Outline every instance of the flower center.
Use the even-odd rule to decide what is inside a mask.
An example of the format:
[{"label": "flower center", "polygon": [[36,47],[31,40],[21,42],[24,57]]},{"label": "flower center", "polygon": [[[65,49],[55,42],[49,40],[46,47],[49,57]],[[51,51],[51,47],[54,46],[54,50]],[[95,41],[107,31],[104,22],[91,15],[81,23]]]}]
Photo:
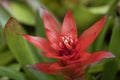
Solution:
[{"label": "flower center", "polygon": [[74,39],[73,41],[72,36],[62,36],[61,39],[61,43],[60,41],[59,45],[62,49],[66,49],[66,47],[69,51],[70,50],[73,48]]},{"label": "flower center", "polygon": [[59,51],[59,55],[62,56],[67,56],[72,54],[76,45],[77,40],[78,39],[72,36],[66,35],[65,36],[61,36],[60,38],[59,47],[62,49]]}]

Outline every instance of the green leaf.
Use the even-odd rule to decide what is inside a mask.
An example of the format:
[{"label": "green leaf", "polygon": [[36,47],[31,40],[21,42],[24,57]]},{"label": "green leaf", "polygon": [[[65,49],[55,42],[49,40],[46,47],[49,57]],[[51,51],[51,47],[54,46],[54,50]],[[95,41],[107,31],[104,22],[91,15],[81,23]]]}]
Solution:
[{"label": "green leaf", "polygon": [[1,25],[0,26],[0,51],[3,51],[5,47],[5,41],[3,35],[3,29]]},{"label": "green leaf", "polygon": [[5,24],[11,16],[10,15],[0,4],[0,24],[3,29],[5,25]]},{"label": "green leaf", "polygon": [[36,63],[35,62],[34,58],[28,45],[24,39],[22,39],[24,38],[20,36],[20,33],[23,33],[21,27],[17,21],[15,19],[11,18],[6,24],[4,31],[6,32],[4,32],[7,43],[10,49],[17,60],[21,65],[32,64]]},{"label": "green leaf", "polygon": [[40,15],[39,11],[37,12],[36,21],[36,35],[42,37],[46,38],[45,28],[44,27],[43,22]]},{"label": "green leaf", "polygon": [[11,61],[13,60],[13,55],[10,55],[12,54],[8,51],[6,52],[1,52],[0,55],[0,66],[2,66],[7,64]]},{"label": "green leaf", "polygon": [[6,76],[12,79],[17,80],[27,80],[23,74],[19,72],[11,70],[11,69],[4,67],[0,67],[0,76]]},{"label": "green leaf", "polygon": [[110,2],[112,2],[112,3],[110,8],[108,12],[109,15],[113,15],[117,13],[115,13],[117,6],[117,5],[119,2],[119,0],[114,0]]},{"label": "green leaf", "polygon": [[92,7],[88,8],[90,12],[91,12],[95,14],[103,14],[107,13],[107,12],[109,8],[109,6],[100,6],[98,7]]},{"label": "green leaf", "polygon": [[[22,2],[18,1],[8,1],[8,5],[4,5],[3,3],[3,5],[7,10],[10,14],[18,20],[26,24],[30,25],[34,25],[35,23],[35,18],[34,13],[30,8],[29,6]],[[7,1],[2,1],[5,2]]]},{"label": "green leaf", "polygon": [[0,5],[0,51],[4,50],[5,48],[5,41],[3,35],[3,29],[5,25],[5,24],[8,20],[10,18],[10,14],[8,14],[6,10]]},{"label": "green leaf", "polygon": [[118,68],[118,61],[115,59],[110,59],[112,60],[108,60],[104,66],[103,72],[103,76],[102,76],[101,80],[115,80],[116,75]]},{"label": "green leaf", "polygon": [[119,50],[120,46],[120,21],[117,17],[115,20],[115,24],[112,30],[112,33],[109,45],[109,49],[108,50],[110,51],[118,57],[120,58],[120,48]]},{"label": "green leaf", "polygon": [[103,71],[104,63],[98,63],[100,64],[96,64],[92,66],[91,66],[88,72],[90,74],[101,72]]},{"label": "green leaf", "polygon": [[39,80],[56,80],[55,76],[53,76],[49,74],[47,74],[33,70],[30,70],[30,73],[31,71],[34,75],[34,76],[38,77]]},{"label": "green leaf", "polygon": [[116,0],[99,0],[99,1],[97,0],[93,0],[91,3],[92,6],[94,7],[98,6],[107,5]]},{"label": "green leaf", "polygon": [[20,70],[22,66],[18,63],[15,63],[8,65],[9,68],[13,70],[20,71]]},{"label": "green leaf", "polygon": [[115,22],[113,29],[111,38],[108,50],[112,52],[112,53],[116,55],[117,58],[116,59],[110,60],[107,62],[106,63],[104,67],[104,71],[103,74],[104,74],[102,78],[100,79],[103,80],[115,80],[116,75],[118,68],[119,65],[118,64],[119,60],[118,60],[120,57],[120,53],[119,55],[120,49],[119,50],[120,44],[120,42],[119,44],[120,38],[120,24],[118,18],[117,19],[116,17]]},{"label": "green leaf", "polygon": [[85,80],[96,80],[91,74],[87,74],[87,76]]}]

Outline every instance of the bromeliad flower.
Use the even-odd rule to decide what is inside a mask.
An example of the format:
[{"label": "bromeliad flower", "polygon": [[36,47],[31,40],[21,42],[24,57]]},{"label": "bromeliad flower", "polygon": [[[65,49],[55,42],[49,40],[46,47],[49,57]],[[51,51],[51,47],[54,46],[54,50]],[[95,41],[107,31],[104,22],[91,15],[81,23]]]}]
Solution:
[{"label": "bromeliad flower", "polygon": [[85,31],[83,33],[78,39],[77,34],[76,24],[72,15],[70,11],[69,10],[65,16],[62,26],[58,23],[54,17],[50,15],[47,11],[43,9],[42,12],[42,17],[44,24],[46,32],[48,39],[46,39],[39,37],[31,36],[24,34],[22,34],[23,37],[31,43],[40,49],[44,51],[43,55],[50,58],[55,58],[59,61],[55,62],[52,62],[36,64],[30,67],[36,70],[51,74],[55,74],[62,75],[64,76],[66,80],[77,80],[81,78],[82,80],[84,73],[84,68],[89,65],[96,62],[102,60],[100,59],[113,57],[115,56],[111,53],[106,51],[102,51],[98,52],[90,53],[86,51],[87,49],[95,39],[98,35],[102,29],[107,18],[106,16],[104,17],[96,23],[91,27]]}]

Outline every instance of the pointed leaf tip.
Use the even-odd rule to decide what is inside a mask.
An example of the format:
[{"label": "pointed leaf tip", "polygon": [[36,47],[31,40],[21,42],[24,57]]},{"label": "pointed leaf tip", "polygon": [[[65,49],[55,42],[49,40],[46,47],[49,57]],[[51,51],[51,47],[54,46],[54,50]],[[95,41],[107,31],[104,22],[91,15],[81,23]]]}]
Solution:
[{"label": "pointed leaf tip", "polygon": [[[49,44],[51,43],[48,41],[48,40],[41,37],[32,36],[24,34],[21,34],[22,37],[26,39],[26,40],[32,44],[45,52],[55,52],[55,50],[53,50]],[[46,45],[47,44],[49,45]]]},{"label": "pointed leaf tip", "polygon": [[89,28],[83,32],[79,39],[78,45],[79,44],[77,47],[78,49],[83,50],[87,49],[89,47],[99,34],[104,26],[104,25],[106,21],[108,16],[104,16],[103,18],[98,21]]},{"label": "pointed leaf tip", "polygon": [[10,18],[6,24],[5,26],[4,33],[6,41],[8,45],[8,46],[17,60],[21,65],[25,65],[27,62],[27,64],[31,64],[35,63],[35,61],[33,57],[30,49],[29,46],[25,41],[26,40],[23,40],[19,34],[20,33],[22,33],[22,28],[16,19],[12,18]]},{"label": "pointed leaf tip", "polygon": [[104,22],[107,20],[108,16],[109,15],[105,15],[103,18]]},{"label": "pointed leaf tip", "polygon": [[40,7],[39,11],[41,16],[43,15],[45,11],[46,11],[44,7]]},{"label": "pointed leaf tip", "polygon": [[11,17],[7,22],[5,25],[6,27],[9,23],[14,22],[18,22],[15,18]]},{"label": "pointed leaf tip", "polygon": [[99,52],[95,52],[91,54],[89,53],[90,54],[89,57],[89,58],[86,64],[89,65],[91,64],[99,61],[106,58],[115,58],[116,56],[110,52],[105,51],[101,51]]},{"label": "pointed leaf tip", "polygon": [[[4,35],[6,39],[6,34],[10,29],[11,30],[15,32],[13,33],[19,34],[19,33],[22,31],[17,29],[16,31],[15,28],[16,30],[15,26],[20,23],[14,18],[12,16],[7,22],[5,25],[4,31]],[[13,28],[12,29],[12,27],[13,27]],[[17,32],[18,33],[16,33],[16,32]],[[7,32],[6,32],[6,31],[7,31]]]},{"label": "pointed leaf tip", "polygon": [[110,53],[107,55],[106,54],[106,58],[115,58],[116,56],[114,54]]},{"label": "pointed leaf tip", "polygon": [[76,22],[75,21],[71,11],[69,9],[65,16],[62,26],[62,33],[63,35],[66,34],[73,36],[77,36]]},{"label": "pointed leaf tip", "polygon": [[44,25],[46,32],[46,34],[50,42],[56,42],[58,36],[61,31],[61,27],[59,23],[54,17],[54,16],[50,14],[47,10],[43,9],[42,12],[42,17]]}]

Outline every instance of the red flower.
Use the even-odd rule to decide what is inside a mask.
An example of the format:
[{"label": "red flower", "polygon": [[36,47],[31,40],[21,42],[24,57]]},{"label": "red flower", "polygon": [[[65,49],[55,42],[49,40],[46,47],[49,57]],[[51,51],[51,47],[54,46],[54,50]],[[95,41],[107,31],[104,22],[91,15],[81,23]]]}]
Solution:
[{"label": "red flower", "polygon": [[43,55],[50,58],[55,58],[59,61],[58,62],[44,63],[36,64],[31,66],[32,68],[46,73],[53,74],[63,75],[64,76],[66,80],[77,80],[78,77],[82,77],[82,76],[84,73],[84,68],[89,65],[96,62],[102,60],[100,59],[114,57],[114,56],[112,53],[104,51],[90,53],[85,50],[88,48],[98,35],[102,29],[106,20],[107,17],[106,16],[96,23],[91,27],[85,31],[83,33],[78,39],[77,34],[76,24],[72,15],[70,11],[69,10],[65,16],[62,26],[58,23],[54,17],[49,14],[46,10],[42,10],[42,16],[46,32],[48,39],[46,39],[39,37],[31,36],[24,34],[22,34],[23,37],[31,43],[37,47],[44,51],[44,53]]}]

